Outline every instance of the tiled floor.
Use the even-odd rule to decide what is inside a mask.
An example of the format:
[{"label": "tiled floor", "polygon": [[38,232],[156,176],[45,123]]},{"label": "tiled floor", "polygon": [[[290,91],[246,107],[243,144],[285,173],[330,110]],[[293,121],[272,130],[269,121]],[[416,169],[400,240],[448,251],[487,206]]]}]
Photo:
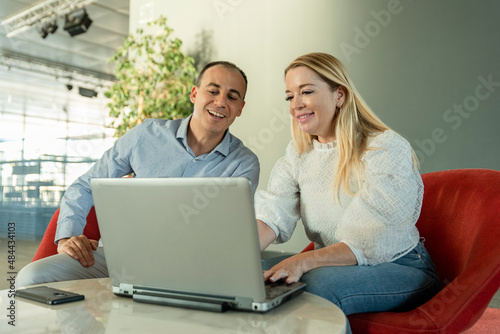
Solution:
[{"label": "tiled floor", "polygon": [[[31,262],[35,253],[38,248],[40,242],[24,241],[20,240],[16,240],[14,252],[15,252],[15,261],[14,265],[15,267],[14,272],[18,272],[27,264]],[[7,289],[10,284],[6,279],[7,272],[13,271],[9,269],[8,257],[9,253],[8,244],[6,239],[0,239],[0,272],[4,273],[0,279],[0,290]]]},{"label": "tiled floor", "polygon": [[[39,246],[39,242],[35,242],[27,241],[16,240],[16,244],[15,253],[16,258],[15,267],[16,265],[15,271],[18,272],[23,267],[27,264],[30,263]],[[8,249],[7,247],[8,245],[5,239],[0,239],[0,271],[5,274],[2,276],[7,276],[6,272],[10,271],[8,268]],[[500,308],[500,289],[493,298],[489,306],[491,307]],[[0,278],[0,290],[7,289],[9,284],[5,278]],[[1,254],[5,254],[4,260],[1,258]]]}]

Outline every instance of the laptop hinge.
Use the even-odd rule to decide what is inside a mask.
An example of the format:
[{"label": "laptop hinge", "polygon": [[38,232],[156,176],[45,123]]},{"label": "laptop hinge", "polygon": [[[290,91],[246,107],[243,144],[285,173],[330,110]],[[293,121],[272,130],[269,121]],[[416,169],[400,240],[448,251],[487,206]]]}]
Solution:
[{"label": "laptop hinge", "polygon": [[176,294],[164,293],[166,292],[159,293],[140,290],[135,290],[133,296],[133,300],[138,302],[158,304],[162,305],[179,307],[209,311],[218,312],[226,312],[230,307],[230,301],[213,298],[205,298]]},{"label": "laptop hinge", "polygon": [[120,283],[118,287],[113,286],[113,293],[122,295],[126,295],[131,296],[133,293],[134,289],[133,284]]}]

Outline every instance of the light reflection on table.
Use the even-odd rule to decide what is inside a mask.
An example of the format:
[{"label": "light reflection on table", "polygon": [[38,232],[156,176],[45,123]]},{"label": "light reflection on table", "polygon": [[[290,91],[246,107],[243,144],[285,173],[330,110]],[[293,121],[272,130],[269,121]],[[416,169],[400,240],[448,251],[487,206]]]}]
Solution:
[{"label": "light reflection on table", "polygon": [[264,314],[235,311],[217,313],[134,302],[131,298],[115,296],[111,291],[110,280],[106,278],[50,283],[45,285],[86,295],[85,300],[56,306],[50,306],[20,298],[16,298],[16,327],[8,325],[7,311],[10,301],[7,290],[0,291],[0,297],[3,313],[0,325],[0,333],[135,333],[139,332],[196,333],[216,333],[220,334],[231,333],[345,333],[346,320],[344,314],[337,306],[322,298],[308,293],[304,293],[273,310]]}]

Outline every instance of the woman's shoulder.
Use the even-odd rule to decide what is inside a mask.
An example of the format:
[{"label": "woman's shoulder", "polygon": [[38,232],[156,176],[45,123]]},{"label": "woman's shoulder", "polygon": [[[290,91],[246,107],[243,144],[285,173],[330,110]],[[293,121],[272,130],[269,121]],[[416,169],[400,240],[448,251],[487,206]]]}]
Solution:
[{"label": "woman's shoulder", "polygon": [[288,144],[285,151],[285,155],[288,159],[292,159],[294,160],[299,159],[299,155],[300,156],[293,140],[291,140]]},{"label": "woman's shoulder", "polygon": [[402,136],[393,130],[390,129],[383,132],[370,136],[368,140],[367,147],[372,149],[379,148],[395,149],[396,148],[405,149],[409,149],[410,145],[408,141]]},{"label": "woman's shoulder", "polygon": [[295,147],[293,140],[291,141],[290,141],[286,148],[285,153],[285,154],[278,159],[275,164],[273,168],[274,169],[279,169],[284,168],[288,169],[290,168],[295,169],[298,164],[300,159],[300,155]]}]

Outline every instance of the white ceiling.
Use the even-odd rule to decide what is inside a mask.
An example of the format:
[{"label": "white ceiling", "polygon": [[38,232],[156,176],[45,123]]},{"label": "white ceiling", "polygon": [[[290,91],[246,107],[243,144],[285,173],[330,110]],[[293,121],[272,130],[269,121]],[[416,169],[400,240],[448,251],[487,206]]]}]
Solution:
[{"label": "white ceiling", "polygon": [[[106,102],[102,94],[104,88],[96,86],[87,88],[95,89],[99,94],[98,98],[86,98],[79,95],[77,87],[70,91],[66,88],[66,83],[72,83],[70,78],[54,77],[19,69],[14,66],[6,66],[5,58],[18,58],[64,68],[100,78],[109,79],[113,77],[113,64],[108,61],[113,53],[122,43],[128,34],[129,26],[129,0],[98,0],[85,8],[93,22],[86,33],[72,37],[63,29],[65,18],[58,18],[58,30],[53,34],[49,34],[44,40],[40,36],[38,27],[7,39],[5,28],[0,25],[0,118],[17,113],[38,113],[47,116],[64,112],[75,113],[84,109],[88,109],[91,115],[93,109],[97,113],[104,108]],[[0,21],[39,2],[39,0],[0,0]]]},{"label": "white ceiling", "polygon": [[[124,38],[128,35],[129,1],[125,0],[99,0],[86,7],[87,12],[93,21],[87,32],[72,38],[62,27],[65,23],[63,18],[58,19],[59,28],[54,34],[50,34],[44,40],[40,36],[37,28],[10,38],[5,37],[6,33],[4,27],[0,28],[0,47],[5,50],[38,58],[47,59],[58,63],[72,65],[104,73],[112,74],[113,70],[111,65],[106,62],[116,48],[122,44]],[[0,21],[39,2],[35,0],[2,0],[0,6]]]}]

